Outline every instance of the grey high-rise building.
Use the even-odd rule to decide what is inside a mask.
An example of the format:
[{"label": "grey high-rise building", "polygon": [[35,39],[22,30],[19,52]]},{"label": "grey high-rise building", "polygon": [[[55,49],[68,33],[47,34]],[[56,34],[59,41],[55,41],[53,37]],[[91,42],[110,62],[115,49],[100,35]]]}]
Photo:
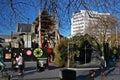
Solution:
[{"label": "grey high-rise building", "polygon": [[[82,11],[75,12],[72,17],[71,22],[71,36],[74,36],[78,34],[84,35],[88,33],[89,34],[87,30],[88,29],[88,25],[91,21],[93,23],[97,22],[98,18],[98,17],[107,15],[111,15],[108,13],[99,13],[95,11],[81,10]],[[109,36],[110,32],[110,31],[108,31],[107,33]]]}]

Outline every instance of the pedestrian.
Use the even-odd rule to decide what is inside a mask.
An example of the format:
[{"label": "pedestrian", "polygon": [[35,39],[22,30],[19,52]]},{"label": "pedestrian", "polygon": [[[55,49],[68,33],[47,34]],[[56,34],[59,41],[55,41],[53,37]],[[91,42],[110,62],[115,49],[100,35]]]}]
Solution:
[{"label": "pedestrian", "polygon": [[87,80],[94,80],[95,75],[95,71],[94,70],[91,70],[90,69],[89,74],[86,79]]},{"label": "pedestrian", "polygon": [[19,67],[19,74],[17,75],[22,75],[23,73],[23,59],[22,55],[18,54],[17,53],[16,60]]},{"label": "pedestrian", "polygon": [[12,68],[13,72],[17,72],[18,68],[19,67],[15,58],[12,58]]},{"label": "pedestrian", "polygon": [[104,66],[105,68],[104,64],[105,66],[105,62],[102,58],[102,61],[100,67],[100,75],[102,79],[100,80],[105,80],[103,79],[107,76],[106,75],[104,71]]},{"label": "pedestrian", "polygon": [[106,77],[105,73],[103,71],[100,73],[101,79],[102,80],[104,80]]}]

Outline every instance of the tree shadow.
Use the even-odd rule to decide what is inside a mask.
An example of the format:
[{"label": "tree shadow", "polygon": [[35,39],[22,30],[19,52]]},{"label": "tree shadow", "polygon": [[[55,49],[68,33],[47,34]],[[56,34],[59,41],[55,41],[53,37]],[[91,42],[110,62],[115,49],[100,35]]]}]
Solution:
[{"label": "tree shadow", "polygon": [[48,65],[48,70],[51,70],[60,68],[62,67],[51,65],[49,67]]},{"label": "tree shadow", "polygon": [[109,69],[106,74],[106,77],[108,75],[115,70],[115,67],[112,67],[112,69]]},{"label": "tree shadow", "polygon": [[[115,69],[115,67],[106,67],[108,68],[104,68],[103,71],[104,71],[106,76],[112,73]],[[86,74],[84,74],[77,76],[77,80],[86,80],[86,79],[89,74],[89,72]],[[96,79],[99,75],[100,77],[101,71],[101,69],[99,69],[95,70],[96,75],[95,73],[95,77]]]},{"label": "tree shadow", "polygon": [[88,75],[89,74],[85,75],[81,75],[76,78],[78,80],[86,80],[86,79]]}]

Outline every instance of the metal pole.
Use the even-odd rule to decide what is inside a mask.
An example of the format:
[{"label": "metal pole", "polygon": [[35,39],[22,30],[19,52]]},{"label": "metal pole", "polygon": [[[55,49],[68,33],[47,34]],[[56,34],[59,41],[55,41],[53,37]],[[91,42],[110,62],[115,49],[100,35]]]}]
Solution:
[{"label": "metal pole", "polygon": [[10,45],[11,45],[10,47],[12,48],[12,42],[13,31],[11,31],[11,41]]},{"label": "metal pole", "polygon": [[28,19],[28,25],[29,23],[29,17]]},{"label": "metal pole", "polygon": [[38,28],[39,32],[39,46],[41,49],[42,45],[42,41],[41,36],[42,38],[41,33],[41,13],[39,9],[39,30]]},{"label": "metal pole", "polygon": [[85,65],[86,63],[86,44],[85,46]]},{"label": "metal pole", "polygon": [[[28,31],[27,33],[27,49],[28,47]],[[29,17],[28,19],[28,25],[29,23]]]},{"label": "metal pole", "polygon": [[116,27],[116,46],[118,49],[118,37],[117,26]]},{"label": "metal pole", "polygon": [[28,47],[28,31],[27,33],[27,49]]},{"label": "metal pole", "polygon": [[69,55],[69,41],[68,43],[68,53],[67,64],[68,69],[70,64]]},{"label": "metal pole", "polygon": [[87,48],[88,45],[85,45],[85,65],[87,62],[86,58],[87,60],[87,55],[86,50],[90,48]]}]

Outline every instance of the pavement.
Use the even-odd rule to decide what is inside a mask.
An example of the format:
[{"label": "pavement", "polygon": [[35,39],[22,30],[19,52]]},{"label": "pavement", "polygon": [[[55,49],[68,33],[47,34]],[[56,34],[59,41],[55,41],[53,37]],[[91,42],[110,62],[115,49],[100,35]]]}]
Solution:
[{"label": "pavement", "polygon": [[[94,79],[97,80],[120,80],[120,64],[115,65],[117,66],[112,67],[108,67],[104,69],[105,77],[102,77],[100,74],[101,70],[99,69],[97,69],[95,70],[96,74]],[[86,69],[84,73],[83,71],[82,74],[78,75],[76,80],[85,80],[85,79],[87,76],[89,71],[86,72]],[[79,71],[78,70],[78,72],[79,72]]]},{"label": "pavement", "polygon": [[[72,77],[72,74],[74,75],[74,74],[73,72],[75,72],[75,75],[76,76],[73,76],[74,77],[76,78],[74,79],[79,80],[86,80],[84,79],[88,76],[89,70],[94,69],[96,73],[95,80],[120,80],[120,64],[119,64],[114,67],[105,68],[105,71],[104,69],[106,76],[105,78],[104,76],[104,78],[100,76],[100,70],[96,68],[61,68],[57,66],[52,63],[48,66],[50,67],[44,71],[39,72],[37,71],[35,66],[36,64],[36,62],[26,62],[25,65],[24,75],[23,76],[19,76],[17,72],[13,73],[10,68],[11,67],[11,63],[6,63],[7,73],[9,74],[8,79],[9,80],[61,80],[63,77],[63,72],[61,71],[68,70],[68,72],[68,73],[64,75],[68,76],[67,75],[72,78]],[[70,72],[69,70],[74,71],[72,72]],[[0,80],[2,80],[1,78]],[[7,80],[6,78],[5,80]]]},{"label": "pavement", "polygon": [[[7,80],[60,80],[59,73],[58,73],[60,69],[59,67],[55,65],[53,67],[53,64],[50,64],[48,68],[49,69],[47,69],[44,71],[39,72],[41,71],[37,71],[36,64],[36,62],[31,62],[33,61],[29,62],[25,62],[25,66],[24,73],[22,76],[18,75],[18,72],[13,72],[11,69],[11,65],[13,65],[9,62],[4,63],[6,64],[6,72],[4,72],[5,77],[6,77],[10,78],[9,77],[11,78]],[[10,74],[9,75],[9,76],[6,75]]]},{"label": "pavement", "polygon": [[97,80],[120,80],[120,64],[115,65],[117,66],[107,68],[105,69],[105,73],[106,77],[102,78],[104,77],[98,76],[94,79]]}]

